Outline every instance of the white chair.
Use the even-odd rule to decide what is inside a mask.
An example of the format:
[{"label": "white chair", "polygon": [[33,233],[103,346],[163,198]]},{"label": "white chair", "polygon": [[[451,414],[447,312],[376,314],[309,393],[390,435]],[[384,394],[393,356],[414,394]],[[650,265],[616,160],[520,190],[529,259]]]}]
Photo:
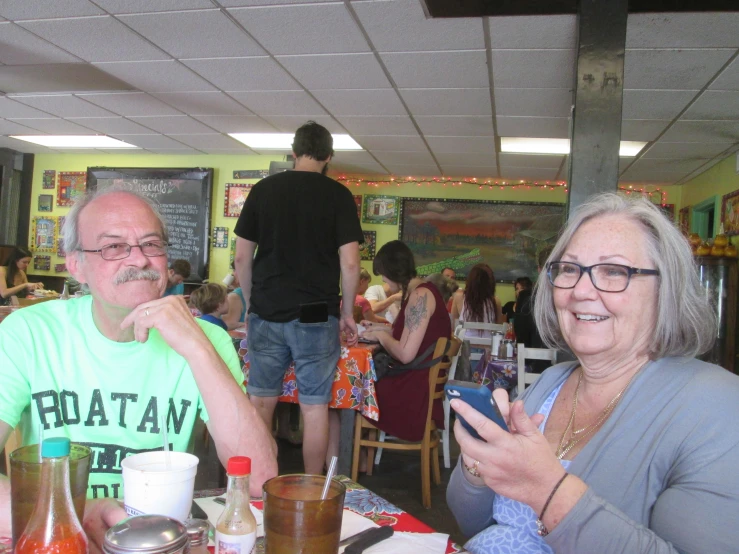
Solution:
[{"label": "white chair", "polygon": [[534,373],[526,373],[525,368],[525,362],[527,359],[542,360],[550,360],[553,366],[556,362],[556,357],[557,351],[553,349],[532,348],[528,348],[522,343],[517,343],[518,352],[517,356],[518,360],[518,395],[522,394],[526,386],[535,382],[539,375]]}]

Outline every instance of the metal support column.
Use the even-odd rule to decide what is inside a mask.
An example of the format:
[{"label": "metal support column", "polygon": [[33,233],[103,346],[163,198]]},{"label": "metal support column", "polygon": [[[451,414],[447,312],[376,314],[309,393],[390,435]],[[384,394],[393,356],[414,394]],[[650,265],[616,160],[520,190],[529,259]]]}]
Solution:
[{"label": "metal support column", "polygon": [[617,190],[619,170],[619,150],[621,130],[622,99],[628,0],[580,0],[578,15],[579,36],[574,106],[568,180],[570,187],[568,202],[568,213],[597,193]]}]

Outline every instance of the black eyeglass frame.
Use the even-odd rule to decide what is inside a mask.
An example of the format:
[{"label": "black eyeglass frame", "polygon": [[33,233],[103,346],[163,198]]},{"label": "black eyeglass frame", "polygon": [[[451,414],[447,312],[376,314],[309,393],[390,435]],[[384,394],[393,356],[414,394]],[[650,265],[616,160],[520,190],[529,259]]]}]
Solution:
[{"label": "black eyeglass frame", "polygon": [[[630,283],[632,275],[649,275],[660,276],[659,270],[653,269],[649,269],[637,268],[621,264],[605,263],[594,264],[590,266],[583,266],[574,262],[564,261],[560,261],[547,262],[547,274],[548,280],[553,287],[566,290],[574,289],[582,277],[586,273],[589,275],[591,282],[596,289],[602,292],[613,293],[619,293],[625,291]],[[602,289],[597,285],[592,273],[592,269],[601,266],[613,266],[625,269],[627,272],[627,279],[626,284],[622,290],[606,290]],[[580,274],[574,284],[568,287],[559,286],[554,283],[551,273],[552,264],[568,264],[580,268]]]},{"label": "black eyeglass frame", "polygon": [[[166,256],[169,243],[164,241],[156,241],[163,248],[163,252],[159,254],[148,254],[144,251],[144,247],[151,244],[153,241],[147,241],[142,244],[133,245],[126,243],[114,243],[104,246],[99,249],[76,249],[79,251],[87,253],[98,253],[104,261],[115,261],[128,258],[130,255],[133,248],[139,248],[144,256],[149,257],[157,257]],[[115,246],[126,246],[127,248],[125,256],[113,258],[106,258],[102,253]]]}]

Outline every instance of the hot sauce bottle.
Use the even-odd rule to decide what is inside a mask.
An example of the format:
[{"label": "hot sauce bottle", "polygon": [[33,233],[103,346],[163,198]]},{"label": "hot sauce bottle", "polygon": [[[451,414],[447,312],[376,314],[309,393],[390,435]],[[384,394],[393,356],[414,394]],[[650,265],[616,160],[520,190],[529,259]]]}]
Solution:
[{"label": "hot sauce bottle", "polygon": [[215,544],[215,554],[252,554],[256,541],[256,520],[250,508],[249,481],[251,470],[251,458],[242,456],[235,456],[228,459],[227,470],[228,479],[226,503],[225,508],[216,525]]},{"label": "hot sauce bottle", "polygon": [[88,550],[87,538],[77,517],[73,503],[70,488],[69,466],[70,440],[65,437],[44,439],[41,448],[42,464],[39,496],[28,523],[15,548],[15,554],[87,554]]}]

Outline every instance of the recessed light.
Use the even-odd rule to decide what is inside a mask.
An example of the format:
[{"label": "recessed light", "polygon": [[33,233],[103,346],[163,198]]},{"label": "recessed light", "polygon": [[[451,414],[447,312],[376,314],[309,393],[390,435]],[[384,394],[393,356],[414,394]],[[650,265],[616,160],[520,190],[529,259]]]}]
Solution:
[{"label": "recessed light", "polygon": [[82,148],[96,148],[113,149],[117,148],[126,149],[135,149],[140,147],[103,135],[64,135],[56,136],[52,135],[30,136],[15,135],[10,137],[16,139],[52,148],[61,148],[65,149]]},{"label": "recessed light", "polygon": [[[228,133],[231,137],[254,149],[273,150],[292,150],[292,145],[294,138],[294,133]],[[334,150],[362,150],[362,147],[348,135],[344,134],[332,134]]]},{"label": "recessed light", "polygon": [[[565,155],[570,154],[570,139],[533,138],[513,137],[501,137],[501,152],[514,153]],[[619,157],[632,157],[637,155],[644,147],[647,143],[646,142],[626,141],[620,141]]]}]

